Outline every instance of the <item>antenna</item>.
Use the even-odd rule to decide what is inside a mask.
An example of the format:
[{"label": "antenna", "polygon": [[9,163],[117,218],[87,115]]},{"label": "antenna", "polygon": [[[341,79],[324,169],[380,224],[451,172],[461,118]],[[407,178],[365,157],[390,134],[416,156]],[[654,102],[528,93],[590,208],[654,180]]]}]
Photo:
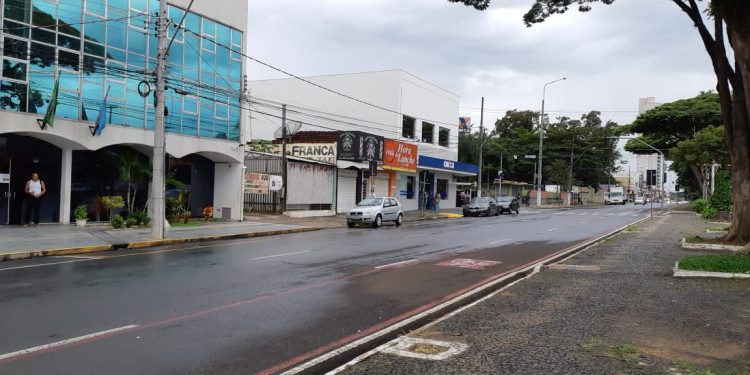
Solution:
[{"label": "antenna", "polygon": [[[287,121],[287,124],[278,128],[274,133],[274,139],[282,139],[285,132],[287,137],[290,137],[298,132],[302,128],[302,123],[298,121]],[[286,128],[286,130],[283,129]]]}]

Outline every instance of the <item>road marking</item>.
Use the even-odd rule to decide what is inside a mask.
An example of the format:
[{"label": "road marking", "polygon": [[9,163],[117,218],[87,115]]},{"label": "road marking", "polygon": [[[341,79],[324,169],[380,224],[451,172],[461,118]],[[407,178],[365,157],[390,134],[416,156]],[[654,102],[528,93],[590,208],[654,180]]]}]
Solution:
[{"label": "road marking", "polygon": [[0,269],[0,271],[4,271],[21,269],[38,267],[56,265],[70,263],[93,260],[96,258],[91,258],[87,259],[79,259],[67,261],[59,262],[48,263],[42,264],[13,267]]},{"label": "road marking", "polygon": [[127,330],[137,328],[139,325],[128,325],[121,327],[99,332],[74,338],[64,340],[53,343],[25,349],[10,353],[0,355],[0,361],[11,358],[25,355],[40,351],[41,351],[67,345],[78,342],[113,333]]},{"label": "road marking", "polygon": [[588,222],[585,221],[583,221],[578,224],[584,224]]},{"label": "road marking", "polygon": [[374,267],[375,269],[379,269],[389,267],[400,265],[417,261],[420,259],[410,259],[412,260],[408,260],[394,263]]},{"label": "road marking", "polygon": [[249,259],[251,260],[259,260],[272,258],[298,254],[307,253],[311,251],[299,251],[301,252],[296,252],[280,254],[267,256],[252,258]]},{"label": "road marking", "polygon": [[560,228],[550,228],[552,229],[548,229],[547,232],[552,232],[557,230]]},{"label": "road marking", "polygon": [[496,244],[508,241],[510,241],[510,239],[501,239],[503,240],[499,240],[491,242],[489,243],[491,244]]},{"label": "road marking", "polygon": [[595,216],[600,215],[600,213],[593,213],[590,215]]},{"label": "road marking", "polygon": [[420,237],[427,236],[430,234],[428,233],[424,233],[426,234],[421,234],[409,236],[404,237],[404,239],[415,238]]}]

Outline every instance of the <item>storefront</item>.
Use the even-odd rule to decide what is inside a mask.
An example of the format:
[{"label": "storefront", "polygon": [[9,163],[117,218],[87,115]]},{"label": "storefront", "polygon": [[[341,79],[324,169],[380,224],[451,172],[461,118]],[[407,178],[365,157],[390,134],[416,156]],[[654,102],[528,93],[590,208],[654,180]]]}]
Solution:
[{"label": "storefront", "polygon": [[387,176],[378,176],[378,164],[383,161],[384,137],[356,131],[354,132],[339,132],[337,146],[337,195],[336,212],[342,213],[353,207],[363,198],[369,196],[389,196],[389,180]]},{"label": "storefront", "polygon": [[397,197],[402,204],[405,210],[415,210],[419,208],[417,190],[417,160],[418,146],[389,139],[385,139],[384,155],[382,167],[384,174],[388,176],[388,196]]},{"label": "storefront", "polygon": [[463,176],[475,176],[479,168],[475,165],[448,160],[419,155],[418,162],[419,186],[418,202],[422,204],[425,209],[433,209],[433,201],[435,194],[440,194],[441,201],[440,208],[457,208],[456,197],[460,189],[457,189],[456,178]]}]

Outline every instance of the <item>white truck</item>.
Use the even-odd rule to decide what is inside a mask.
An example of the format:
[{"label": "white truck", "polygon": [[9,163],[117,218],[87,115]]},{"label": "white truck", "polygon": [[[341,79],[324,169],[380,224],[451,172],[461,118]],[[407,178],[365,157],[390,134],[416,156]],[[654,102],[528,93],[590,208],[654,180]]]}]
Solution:
[{"label": "white truck", "polygon": [[605,193],[605,204],[609,205],[612,204],[622,204],[622,205],[626,204],[626,199],[624,187],[619,186],[615,187],[611,187],[609,193]]}]

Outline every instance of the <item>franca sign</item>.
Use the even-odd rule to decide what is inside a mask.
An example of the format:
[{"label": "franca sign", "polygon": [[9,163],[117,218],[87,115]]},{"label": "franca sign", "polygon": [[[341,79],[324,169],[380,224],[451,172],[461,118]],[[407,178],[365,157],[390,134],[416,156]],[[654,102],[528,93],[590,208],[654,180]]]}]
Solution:
[{"label": "franca sign", "polygon": [[[337,156],[336,143],[298,143],[296,144],[287,144],[286,149],[287,155],[297,157],[319,161],[326,163],[332,164],[336,163]],[[277,151],[281,151],[280,145],[276,145]]]}]

